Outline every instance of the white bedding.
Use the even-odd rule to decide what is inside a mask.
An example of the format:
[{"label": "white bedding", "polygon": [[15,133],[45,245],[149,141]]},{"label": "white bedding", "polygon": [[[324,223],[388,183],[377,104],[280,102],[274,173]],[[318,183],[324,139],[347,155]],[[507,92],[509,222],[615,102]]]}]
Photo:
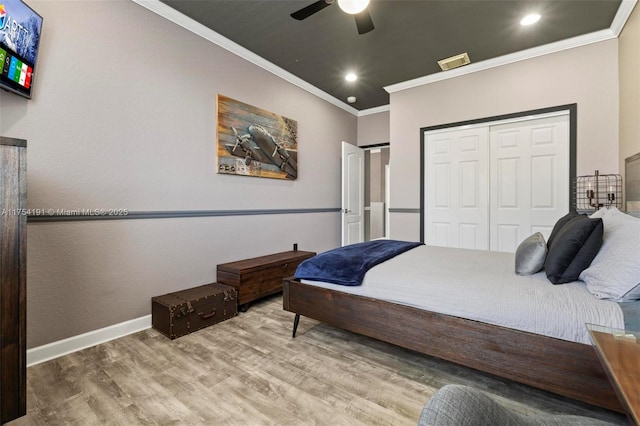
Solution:
[{"label": "white bedding", "polygon": [[427,246],[419,246],[379,265],[368,271],[361,286],[345,286],[306,280],[302,282],[345,292],[362,295],[458,317],[475,320],[585,344],[591,343],[585,324],[589,323],[624,329],[623,312],[617,303],[598,299],[590,294],[584,282],[578,281],[560,285],[551,284],[543,272],[528,276],[517,276],[514,271],[514,254]]}]

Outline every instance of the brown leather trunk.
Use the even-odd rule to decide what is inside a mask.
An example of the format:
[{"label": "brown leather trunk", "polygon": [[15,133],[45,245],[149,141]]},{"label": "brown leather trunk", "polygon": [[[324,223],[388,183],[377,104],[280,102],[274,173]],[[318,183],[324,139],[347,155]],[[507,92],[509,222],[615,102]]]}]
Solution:
[{"label": "brown leather trunk", "polygon": [[238,291],[238,303],[243,311],[247,309],[249,303],[260,298],[282,291],[282,280],[293,275],[301,262],[315,255],[315,252],[293,250],[284,252],[217,265],[217,281],[233,287]]},{"label": "brown leather trunk", "polygon": [[174,339],[230,318],[237,314],[237,291],[232,287],[217,283],[213,283],[154,297],[152,299],[152,327],[169,338]]}]

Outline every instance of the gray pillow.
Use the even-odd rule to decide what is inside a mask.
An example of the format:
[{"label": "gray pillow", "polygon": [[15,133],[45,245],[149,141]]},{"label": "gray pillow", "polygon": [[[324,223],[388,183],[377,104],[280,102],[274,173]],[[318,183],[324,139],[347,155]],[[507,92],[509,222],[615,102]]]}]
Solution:
[{"label": "gray pillow", "polygon": [[543,236],[539,231],[521,242],[516,251],[515,256],[515,272],[519,275],[531,275],[540,271],[544,265],[547,253],[547,245]]}]

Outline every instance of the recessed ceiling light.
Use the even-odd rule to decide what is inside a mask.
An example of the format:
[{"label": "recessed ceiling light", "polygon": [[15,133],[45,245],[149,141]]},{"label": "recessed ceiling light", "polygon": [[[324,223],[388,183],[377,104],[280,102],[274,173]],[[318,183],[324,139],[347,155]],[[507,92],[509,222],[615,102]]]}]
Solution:
[{"label": "recessed ceiling light", "polygon": [[350,103],[355,103],[357,99],[355,96],[350,96],[348,97],[347,98],[347,102]]},{"label": "recessed ceiling light", "polygon": [[352,82],[357,80],[357,78],[356,74],[352,73],[348,73],[345,77],[345,80]]},{"label": "recessed ceiling light", "polygon": [[527,15],[520,21],[520,25],[526,26],[531,25],[539,21],[541,17],[539,14],[535,13]]}]

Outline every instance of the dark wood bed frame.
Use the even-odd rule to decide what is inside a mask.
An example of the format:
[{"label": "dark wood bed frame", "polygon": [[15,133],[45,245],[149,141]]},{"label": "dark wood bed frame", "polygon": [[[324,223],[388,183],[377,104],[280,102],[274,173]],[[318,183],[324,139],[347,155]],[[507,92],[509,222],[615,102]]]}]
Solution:
[{"label": "dark wood bed frame", "polygon": [[283,308],[296,314],[294,323],[296,328],[300,315],[421,353],[439,358],[595,405],[620,412],[624,411],[592,346],[568,341],[432,312],[398,304],[305,284],[288,277],[284,281]]}]

